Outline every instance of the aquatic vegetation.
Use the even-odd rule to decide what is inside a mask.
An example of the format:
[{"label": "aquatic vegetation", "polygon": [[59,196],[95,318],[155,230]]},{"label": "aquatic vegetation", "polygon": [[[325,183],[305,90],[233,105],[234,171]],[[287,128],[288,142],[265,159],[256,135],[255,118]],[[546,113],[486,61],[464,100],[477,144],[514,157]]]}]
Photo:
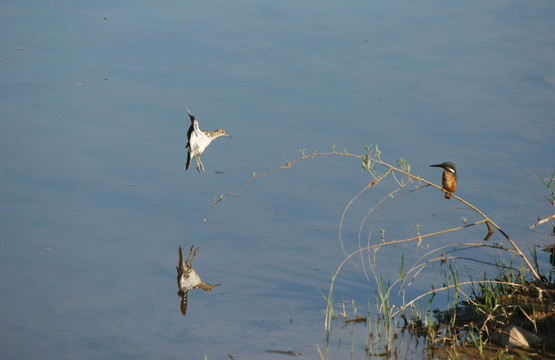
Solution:
[{"label": "aquatic vegetation", "polygon": [[[471,346],[482,356],[491,343],[491,335],[505,330],[507,325],[515,323],[538,333],[540,324],[553,327],[555,288],[552,274],[542,275],[535,250],[530,249],[531,260],[501,227],[477,206],[452,193],[451,198],[459,202],[463,208],[451,208],[435,214],[433,206],[422,206],[430,212],[415,212],[412,207],[402,205],[417,196],[420,202],[432,202],[422,192],[430,187],[444,193],[444,187],[412,173],[412,166],[403,158],[392,165],[382,160],[382,154],[377,145],[366,147],[363,155],[352,154],[345,150],[338,153],[333,146],[330,152],[319,153],[300,150],[301,157],[258,175],[253,172],[253,177],[218,198],[205,215],[204,221],[217,205],[243,186],[274,172],[314,158],[335,156],[360,159],[363,172],[369,173],[368,183],[346,204],[339,222],[339,243],[345,257],[332,274],[328,291],[321,294],[326,304],[324,318],[325,342],[317,348],[322,359],[328,359],[335,323],[342,321],[338,342],[342,342],[343,332],[347,327],[362,324],[367,328],[364,347],[365,357],[396,356],[406,331],[425,343],[428,350],[444,348],[450,358],[457,358],[461,348]],[[352,316],[347,311],[349,301],[343,299],[338,305],[334,296],[336,285],[343,275],[346,264],[358,268],[367,280],[375,283],[374,301],[369,303],[367,314],[362,315],[356,310],[355,301],[351,301]],[[357,202],[364,202],[367,209],[358,226],[358,231],[345,233],[346,217]],[[381,268],[390,264],[397,260],[399,264],[396,277]],[[414,290],[410,287],[417,282],[426,286],[429,290]],[[535,348],[545,348],[550,340],[542,340]],[[376,194],[368,205],[368,193],[372,190]],[[552,181],[542,180],[550,192]],[[354,337],[350,348],[353,355],[356,347]],[[487,276],[487,268],[493,269],[494,276]],[[432,310],[437,302],[443,310]],[[408,219],[418,218],[416,225]],[[507,354],[498,352],[503,357]]]}]

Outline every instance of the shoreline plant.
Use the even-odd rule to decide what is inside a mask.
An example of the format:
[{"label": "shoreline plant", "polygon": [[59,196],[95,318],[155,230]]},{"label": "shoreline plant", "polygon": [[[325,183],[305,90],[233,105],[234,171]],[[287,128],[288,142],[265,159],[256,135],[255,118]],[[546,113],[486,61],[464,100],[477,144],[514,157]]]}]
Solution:
[{"label": "shoreline plant", "polygon": [[[479,217],[470,223],[466,217],[462,218],[462,224],[434,231],[425,231],[421,224],[414,226],[414,236],[386,239],[386,228],[377,229],[377,224],[385,209],[395,202],[427,187],[433,187],[441,191],[445,191],[442,187],[412,173],[410,164],[404,159],[397,160],[396,164],[392,165],[382,160],[380,148],[376,145],[365,147],[366,153],[362,155],[336,151],[334,147],[328,152],[306,154],[306,150],[301,150],[301,157],[260,174],[253,173],[252,177],[216,199],[204,217],[205,221],[215,207],[241,187],[281,169],[289,169],[297,163],[319,157],[336,156],[358,158],[362,163],[362,169],[370,175],[369,183],[346,204],[339,222],[339,242],[345,257],[333,273],[327,295],[322,294],[326,302],[324,325],[326,335],[324,345],[317,348],[322,359],[328,358],[330,336],[334,319],[343,318],[344,325],[365,323],[370,330],[364,347],[368,357],[391,356],[396,353],[395,342],[401,332],[407,329],[416,336],[424,338],[430,348],[445,345],[449,346],[449,357],[458,359],[457,346],[471,345],[483,356],[484,345],[489,345],[489,337],[509,322],[515,310],[520,315],[524,314],[528,325],[536,328],[539,317],[551,318],[553,322],[555,287],[552,274],[547,278],[541,274],[535,250],[531,250],[532,261],[528,258],[511,237],[492,219],[476,206],[455,194],[451,197],[464,205],[464,209]],[[360,266],[367,280],[373,278],[376,285],[375,310],[369,305],[368,316],[364,317],[358,314],[353,300],[353,318],[349,318],[342,300],[342,312],[334,312],[334,287],[346,264]],[[449,242],[426,251],[412,266],[408,268],[403,251],[397,279],[393,280],[382,277],[377,262],[377,252],[389,247],[414,246],[418,249],[425,249],[436,239],[441,239],[481,224],[485,224],[484,239]],[[372,204],[360,223],[356,241],[357,249],[349,253],[346,249],[343,233],[345,217],[351,206],[367,192],[385,182],[389,177],[394,188]],[[433,266],[438,266],[443,277],[442,284],[431,283],[431,289],[407,299],[408,287]],[[466,264],[471,263],[490,266],[498,273],[492,279],[484,273],[478,278]],[[487,249],[492,255],[494,261],[486,261],[464,254],[465,250]],[[507,301],[522,300],[523,293],[532,293],[541,300],[532,304],[507,306]],[[445,293],[447,310],[432,313],[431,307],[435,297]],[[540,179],[549,190],[548,200],[554,198],[551,189],[555,172],[550,179]],[[502,235],[502,242],[486,243],[496,231]],[[462,279],[457,266],[460,262],[465,265],[467,279]],[[366,244],[362,240],[364,228],[369,226]],[[509,262],[499,254],[510,254]],[[423,301],[427,305],[423,311],[420,307]],[[469,312],[473,315],[465,319]]]}]

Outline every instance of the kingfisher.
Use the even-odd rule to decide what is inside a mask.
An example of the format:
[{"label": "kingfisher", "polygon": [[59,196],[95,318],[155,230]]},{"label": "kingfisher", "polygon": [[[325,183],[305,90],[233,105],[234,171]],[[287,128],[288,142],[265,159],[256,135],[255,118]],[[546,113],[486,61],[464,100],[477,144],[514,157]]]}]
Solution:
[{"label": "kingfisher", "polygon": [[442,186],[445,191],[445,198],[449,200],[454,192],[455,192],[457,184],[457,173],[456,168],[454,163],[450,162],[443,162],[445,163],[434,165],[429,165],[432,167],[439,167],[444,169],[442,180]]},{"label": "kingfisher", "polygon": [[188,148],[186,166],[186,170],[188,170],[190,165],[191,157],[194,156],[197,164],[197,169],[200,173],[200,169],[205,172],[204,166],[200,160],[200,156],[213,140],[221,136],[226,136],[232,138],[222,129],[217,129],[214,131],[208,131],[200,130],[198,121],[187,107],[187,111],[191,121],[191,124],[187,133],[187,138],[188,142],[185,148]]},{"label": "kingfisher", "polygon": [[202,281],[197,273],[192,266],[192,261],[196,256],[199,248],[194,249],[194,245],[191,246],[189,255],[187,259],[183,261],[182,249],[180,245],[179,250],[179,262],[177,268],[177,277],[178,291],[177,295],[181,297],[181,312],[185,317],[187,309],[187,304],[188,290],[200,288],[208,292],[220,284],[210,285]]}]

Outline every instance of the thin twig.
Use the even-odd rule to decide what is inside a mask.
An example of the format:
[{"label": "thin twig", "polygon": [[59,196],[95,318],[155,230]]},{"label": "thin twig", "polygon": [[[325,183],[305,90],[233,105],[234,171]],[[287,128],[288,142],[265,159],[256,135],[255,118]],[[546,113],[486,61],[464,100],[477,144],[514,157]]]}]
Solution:
[{"label": "thin twig", "polygon": [[294,164],[303,160],[310,159],[321,156],[330,156],[334,155],[339,156],[346,156],[351,157],[362,158],[362,156],[348,153],[341,153],[333,151],[334,152],[322,153],[314,153],[310,155],[303,156],[300,158],[290,162],[288,160],[285,164],[267,171],[262,174],[254,176],[250,179],[236,186],[230,190],[224,195],[220,196],[219,199],[214,201],[212,206],[207,212],[203,218],[203,221],[206,221],[208,216],[219,203],[228,197],[240,188],[245,186],[251,182],[267,175],[281,169],[288,169]]},{"label": "thin twig", "polygon": [[[347,211],[350,207],[356,200],[359,197],[367,190],[372,186],[377,184],[378,183],[377,179],[375,179],[371,182],[353,198],[351,199],[344,209],[339,224],[339,239],[341,247],[345,255],[347,255],[347,253],[345,249],[342,237],[342,229],[345,216]],[[351,262],[356,266],[355,262],[351,260]]]},{"label": "thin twig", "polygon": [[544,223],[549,221],[550,220],[555,219],[555,214],[552,215],[547,217],[548,218],[540,219],[538,217],[538,219],[537,223],[533,224],[530,228],[531,229],[535,228],[535,227],[540,225]]}]

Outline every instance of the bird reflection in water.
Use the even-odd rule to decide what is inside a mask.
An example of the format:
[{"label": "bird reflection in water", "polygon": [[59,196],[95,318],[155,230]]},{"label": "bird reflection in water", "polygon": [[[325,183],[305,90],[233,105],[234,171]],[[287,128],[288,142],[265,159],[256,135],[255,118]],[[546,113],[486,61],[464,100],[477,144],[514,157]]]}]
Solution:
[{"label": "bird reflection in water", "polygon": [[187,309],[187,304],[188,290],[200,288],[207,292],[212,290],[216,286],[221,284],[210,285],[202,281],[198,274],[194,269],[192,265],[192,261],[196,256],[199,248],[194,249],[194,245],[191,246],[189,255],[184,262],[183,258],[181,245],[179,248],[179,263],[177,267],[177,282],[179,290],[177,294],[181,297],[181,312],[185,317]]}]

